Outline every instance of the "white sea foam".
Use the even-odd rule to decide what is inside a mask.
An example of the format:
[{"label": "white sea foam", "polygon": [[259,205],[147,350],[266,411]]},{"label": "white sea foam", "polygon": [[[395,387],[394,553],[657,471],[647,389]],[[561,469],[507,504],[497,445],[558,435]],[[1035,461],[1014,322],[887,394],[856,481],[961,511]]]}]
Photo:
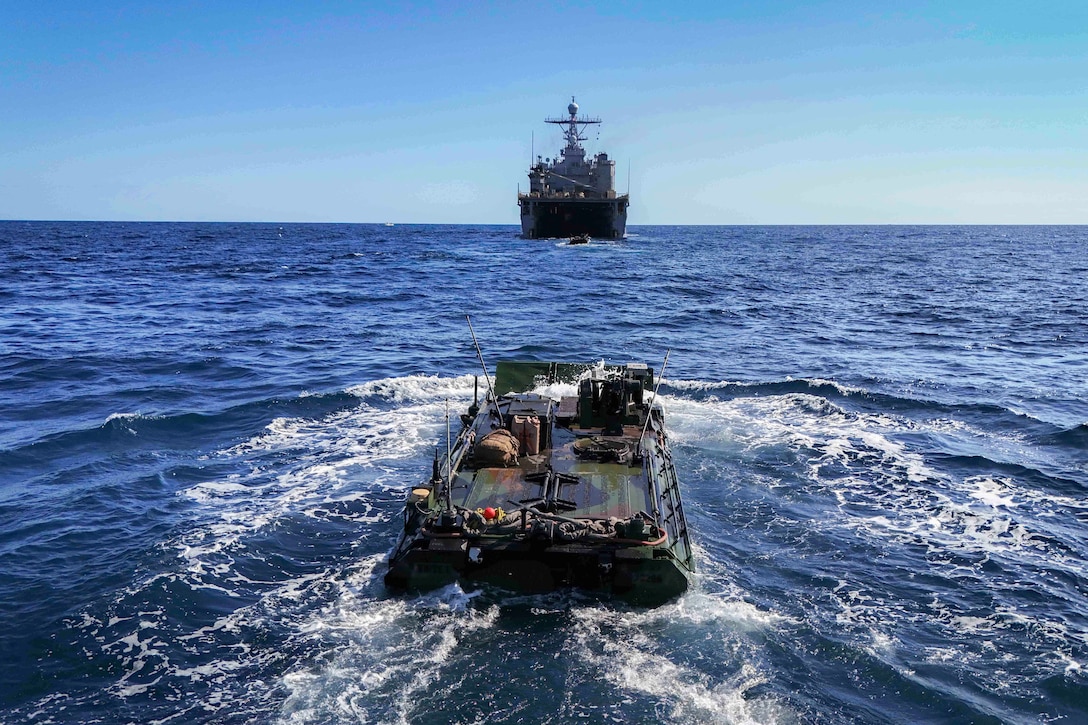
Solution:
[{"label": "white sea foam", "polygon": [[373,600],[356,597],[349,589],[331,606],[317,612],[299,630],[328,654],[318,666],[306,666],[287,673],[281,681],[289,693],[279,717],[282,722],[303,723],[345,720],[408,723],[417,715],[419,695],[429,693],[463,640],[493,627],[500,611],[497,606],[477,610],[468,605],[474,597],[454,585],[413,601],[405,599]]},{"label": "white sea foam", "polygon": [[[305,723],[344,719],[406,723],[417,720],[420,701],[440,680],[447,689],[459,688],[458,668],[474,668],[472,640],[494,641],[500,610],[496,604],[480,609],[469,606],[472,597],[453,586],[417,600],[369,600],[346,593],[336,605],[317,613],[302,631],[330,655],[319,665],[302,667],[285,675],[281,684],[290,692],[280,715],[283,722]],[[703,597],[651,612],[617,613],[608,607],[575,607],[570,613],[576,621],[571,643],[563,647],[569,681],[601,677],[618,690],[604,702],[616,702],[632,696],[647,696],[662,702],[670,722],[776,723],[798,720],[789,708],[768,695],[752,697],[752,689],[769,680],[752,664],[739,660],[733,673],[714,679],[701,672],[694,662],[680,662],[664,652],[655,636],[662,627],[701,628],[727,638],[752,625],[750,609],[745,605],[737,608]],[[556,693],[558,711],[574,716],[600,706],[565,701]],[[546,617],[553,609],[545,605],[533,609]],[[525,706],[500,700],[503,707]],[[552,640],[553,635],[543,633],[536,636]]]},{"label": "white sea foam", "polygon": [[[360,406],[318,419],[277,417],[259,435],[214,455],[217,461],[248,462],[249,472],[232,474],[225,479],[203,482],[181,492],[193,501],[206,507],[211,518],[182,539],[179,551],[195,577],[211,572],[223,575],[233,566],[228,552],[248,536],[290,513],[317,516],[333,505],[354,502],[353,523],[364,524],[380,521],[367,499],[388,492],[401,492],[413,478],[425,475],[424,457],[441,435],[448,400],[452,417],[469,402],[473,376],[445,378],[430,375],[380,380],[353,387],[350,391],[361,398]],[[410,471],[404,471],[404,461],[414,462]]]},{"label": "white sea foam", "polygon": [[[674,441],[698,447],[723,448],[756,455],[774,450],[789,451],[808,469],[809,482],[833,496],[841,513],[830,521],[881,537],[927,538],[932,546],[1009,553],[1048,547],[1032,530],[1038,514],[1061,507],[1060,498],[1017,484],[1013,479],[978,476],[955,478],[927,463],[922,452],[913,450],[899,437],[927,431],[931,425],[880,413],[852,413],[817,396],[793,393],[776,396],[704,401],[667,398]],[[1034,515],[1019,517],[1020,503],[1029,504]],[[1061,561],[1063,553],[1051,551]]]},{"label": "white sea foam", "polygon": [[[529,607],[536,616],[573,618],[575,627],[518,636],[500,623],[500,605],[479,603],[479,592],[464,592],[457,584],[416,598],[373,599],[369,588],[382,559],[373,556],[345,581],[337,600],[298,625],[299,636],[311,644],[316,654],[310,662],[287,673],[279,684],[289,692],[279,718],[281,722],[307,723],[343,720],[407,723],[419,720],[419,708],[439,682],[445,691],[455,691],[483,665],[501,674],[505,663],[516,662],[518,650],[531,640],[553,641],[562,653],[567,683],[578,688],[603,676],[607,686],[617,688],[601,704],[570,702],[555,692],[557,712],[575,719],[636,696],[661,701],[663,714],[672,722],[784,723],[798,721],[794,711],[768,694],[753,695],[753,690],[770,680],[755,664],[744,659],[743,653],[753,648],[749,632],[778,628],[786,618],[761,610],[738,596],[715,596],[696,589],[672,603],[658,609],[629,611],[598,604],[583,606],[545,597],[503,597],[503,607]],[[664,643],[662,635],[678,640],[715,638],[742,654],[728,673],[714,678]],[[525,702],[496,697],[505,718],[527,706]],[[474,720],[470,709],[462,714],[462,722],[490,721],[486,710]],[[482,652],[496,660],[478,666]]]},{"label": "white sea foam", "polygon": [[[381,520],[374,502],[400,493],[414,478],[426,475],[426,459],[443,426],[447,398],[454,416],[471,398],[472,376],[449,378],[415,376],[368,383],[351,389],[361,400],[356,408],[319,418],[276,418],[257,436],[207,457],[209,461],[236,469],[225,478],[203,481],[179,493],[197,507],[193,525],[174,540],[182,571],[161,573],[121,593],[119,601],[139,599],[158,586],[212,592],[220,606],[234,598],[239,606],[209,624],[188,632],[173,630],[168,614],[158,611],[111,617],[106,625],[91,617],[79,625],[98,639],[104,651],[117,655],[123,672],[111,690],[120,697],[145,695],[164,680],[201,683],[210,688],[201,708],[212,713],[247,695],[237,689],[240,671],[253,671],[281,656],[240,641],[229,646],[232,656],[213,659],[195,667],[174,667],[169,657],[172,645],[193,651],[231,641],[270,618],[272,626],[297,628],[299,638],[310,636],[307,622],[293,622],[297,612],[309,612],[311,599],[331,586],[329,570],[273,582],[258,582],[243,574],[238,562],[261,560],[263,553],[251,548],[250,537],[286,517],[341,518],[359,526],[360,536],[366,536],[367,525]],[[353,574],[336,587],[368,587],[381,553],[353,566]],[[435,606],[453,611],[465,607],[452,597]],[[359,622],[342,625],[345,631]]]},{"label": "white sea foam", "polygon": [[[669,381],[672,394],[663,397],[673,442],[694,450],[695,468],[712,452],[775,460],[799,474],[809,496],[826,495],[831,515],[810,524],[850,532],[871,542],[924,543],[937,567],[945,553],[970,551],[1011,557],[1048,556],[1052,566],[1078,566],[1036,533],[1040,514],[1088,509],[1088,503],[1034,492],[1011,478],[992,476],[955,477],[934,468],[908,437],[933,430],[956,433],[956,425],[941,421],[921,423],[889,414],[856,413],[810,392],[697,402],[683,396],[687,381]],[[472,375],[455,378],[412,376],[357,385],[358,407],[319,419],[277,418],[258,436],[208,457],[236,471],[225,478],[204,481],[182,492],[198,510],[192,528],[176,540],[183,584],[229,595],[261,588],[238,570],[250,536],[288,516],[324,517],[335,508],[364,531],[383,517],[375,499],[399,495],[413,476],[425,475],[430,451],[442,435],[446,398],[454,415],[472,398]],[[173,634],[175,643],[194,650],[237,638],[267,619],[286,629],[296,658],[278,684],[288,692],[280,720],[303,723],[334,720],[410,722],[419,718],[418,702],[433,686],[459,687],[458,668],[470,667],[472,637],[491,638],[501,611],[454,586],[418,599],[375,599],[377,575],[385,554],[371,554],[344,570],[300,576],[266,587],[260,596],[198,629]],[[759,638],[799,624],[787,616],[753,605],[733,583],[729,569],[699,548],[698,586],[674,603],[646,612],[618,612],[603,606],[573,606],[569,648],[577,669],[571,677],[603,676],[620,698],[649,698],[662,704],[661,715],[677,722],[793,722],[800,717],[765,687],[775,676],[761,661]],[[165,676],[210,687],[202,707],[213,713],[242,697],[237,680],[269,663],[282,670],[282,656],[241,641],[230,654],[190,667],[172,667],[160,631],[166,614],[146,613],[134,618],[114,617],[105,649],[118,655],[124,669],[113,691],[123,697],[145,693]],[[928,613],[950,638],[949,647],[926,650],[931,662],[962,661],[975,656],[956,637],[990,637],[1016,629],[1053,645],[1052,660],[1069,674],[1082,671],[1073,654],[1088,644],[1088,636],[1074,624],[1048,621],[1041,615],[997,607],[988,614],[968,612],[936,598]],[[861,647],[910,676],[898,660],[896,625],[918,614],[846,577],[829,594],[836,624],[859,633]],[[714,640],[725,653],[713,676],[679,650],[663,646],[671,635],[677,641]],[[753,473],[746,485],[779,486],[783,483],[764,470]],[[576,386],[563,384],[537,390],[548,395],[575,395]],[[313,592],[332,589],[332,597],[313,609]],[[540,616],[554,616],[552,604],[540,605]],[[98,631],[105,626],[95,619],[80,625]]]},{"label": "white sea foam", "polygon": [[[122,698],[144,693],[162,679],[163,675],[159,674],[149,681],[133,681],[133,678],[139,676],[145,668],[149,668],[163,658],[168,645],[152,632],[142,639],[138,630],[107,645],[104,649],[111,650],[118,654],[125,672],[111,689]],[[139,628],[146,629],[147,625]]]},{"label": "white sea foam", "polygon": [[[743,629],[751,625],[751,607],[742,604],[738,610],[744,614],[738,618],[735,604],[690,593],[671,605],[643,612],[621,612],[605,607],[575,608],[574,653],[583,661],[587,672],[597,672],[618,689],[620,698],[624,692],[647,695],[662,702],[666,708],[664,718],[671,722],[772,723],[796,722],[799,718],[786,704],[769,695],[753,696],[752,689],[768,682],[769,676],[745,656],[754,649],[745,635],[738,633],[736,625]],[[681,630],[676,636],[681,639],[691,638],[692,634],[681,631],[693,627],[702,635],[693,639],[721,639],[721,651],[734,651],[734,661],[728,675],[713,677],[699,667],[696,660],[686,660],[662,645],[662,630]]]},{"label": "white sea foam", "polygon": [[[1088,509],[1088,501],[1041,490],[1008,476],[984,475],[957,476],[931,463],[915,443],[929,433],[962,438],[965,445],[988,453],[995,460],[1019,460],[1023,442],[1016,433],[992,436],[971,426],[942,418],[920,420],[887,413],[857,413],[807,392],[743,398],[691,400],[677,394],[666,398],[673,441],[696,451],[724,452],[737,461],[779,461],[784,481],[804,487],[807,501],[826,495],[829,515],[812,519],[809,526],[847,531],[875,548],[924,545],[929,566],[946,577],[985,582],[987,576],[975,566],[964,568],[964,556],[981,563],[996,558],[1034,578],[1038,572],[1059,571],[1076,580],[1084,577],[1076,540],[1062,546],[1060,521],[1068,532],[1080,530],[1075,519]],[[1062,651],[1086,645],[1088,631],[1081,625],[1050,617],[1044,610],[1016,611],[1000,604],[988,615],[942,603],[932,608],[932,618],[925,625],[918,619],[925,616],[885,593],[843,583],[833,594],[835,623],[858,632],[859,644],[909,677],[911,668],[898,661],[898,628],[936,627],[958,645],[933,657],[977,657],[969,642],[992,633],[1020,629],[1030,632],[1036,641],[1052,643]],[[773,489],[780,485],[762,464],[743,485]],[[717,585],[727,572],[710,577]],[[1045,578],[1036,584],[1045,590],[1050,586]]]},{"label": "white sea foam", "polygon": [[1058,652],[1057,655],[1066,665],[1064,672],[1068,675],[1081,673],[1084,669],[1081,663],[1075,660],[1067,654],[1063,652]]},{"label": "white sea foam", "polygon": [[[997,461],[1020,461],[1023,442],[1016,433],[992,436],[971,426],[939,417],[927,421],[888,413],[851,412],[839,404],[805,392],[747,398],[690,400],[678,395],[667,399],[673,441],[695,451],[694,458],[710,461],[724,453],[734,460],[760,466],[740,486],[774,489],[786,482],[798,491],[782,494],[790,500],[802,495],[807,511],[817,510],[822,497],[827,514],[814,516],[806,525],[835,537],[855,536],[864,547],[894,551],[901,546],[922,549],[930,573],[985,588],[989,577],[982,567],[995,559],[1053,597],[1069,596],[1042,572],[1059,572],[1074,580],[1083,578],[1083,562],[1074,552],[1082,549],[1075,536],[1088,501],[1041,490],[1014,477],[989,474],[958,475],[929,461],[916,442],[939,434],[965,448],[977,449]],[[831,592],[832,610],[812,613],[857,636],[857,645],[910,678],[913,668],[900,660],[900,630],[936,630],[949,639],[949,647],[928,650],[930,660],[989,669],[977,644],[979,638],[1007,638],[1022,630],[1034,643],[1052,645],[1057,652],[1074,652],[1088,644],[1088,630],[1082,624],[1057,618],[1038,608],[1018,610],[997,600],[988,613],[964,608],[961,602],[936,601],[927,611],[917,609],[880,586],[863,586],[845,579]],[[1041,656],[1058,673],[1066,667],[1056,656]],[[767,471],[766,462],[772,460],[781,472],[779,482]],[[992,685],[998,688],[1007,676],[994,674]],[[988,656],[998,660],[1008,654],[1000,651]]]}]

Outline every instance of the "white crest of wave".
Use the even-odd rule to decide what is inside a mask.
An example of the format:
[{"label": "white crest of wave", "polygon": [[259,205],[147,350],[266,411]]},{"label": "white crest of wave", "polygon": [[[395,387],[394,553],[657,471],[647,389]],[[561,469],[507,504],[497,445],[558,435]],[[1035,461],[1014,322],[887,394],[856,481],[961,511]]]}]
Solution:
[{"label": "white crest of wave", "polygon": [[139,419],[145,416],[139,412],[116,412],[109,415],[104,422],[105,425],[115,420],[126,420]]},{"label": "white crest of wave", "polygon": [[660,378],[661,384],[667,384],[672,390],[690,392],[704,392],[710,390],[716,390],[734,385],[738,386],[746,384],[742,381],[728,381],[724,380],[715,382],[695,380],[677,379],[672,379],[665,377]]},{"label": "white crest of wave", "polygon": [[[443,377],[435,375],[417,375],[382,379],[348,387],[347,392],[362,398],[378,395],[398,404],[430,404],[439,403],[445,400],[466,400],[470,398],[475,376],[468,374],[455,377]],[[480,381],[480,391],[486,390],[486,381]]]}]

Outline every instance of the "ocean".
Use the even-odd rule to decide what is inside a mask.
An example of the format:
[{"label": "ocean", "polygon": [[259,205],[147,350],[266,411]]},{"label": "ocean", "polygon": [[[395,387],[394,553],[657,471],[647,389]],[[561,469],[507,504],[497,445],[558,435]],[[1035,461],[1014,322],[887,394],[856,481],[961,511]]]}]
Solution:
[{"label": "ocean", "polygon": [[[626,240],[579,245],[520,239],[515,226],[0,222],[0,721],[11,723],[1085,723],[1088,711],[1088,226],[632,227]],[[430,475],[430,459],[445,437],[445,406],[463,413],[481,371],[464,316],[469,314],[491,372],[498,359],[645,362],[656,369],[671,350],[661,392],[698,562],[690,592],[659,609],[630,608],[569,591],[530,597],[453,586],[421,595],[390,594],[381,582],[407,490]]]}]

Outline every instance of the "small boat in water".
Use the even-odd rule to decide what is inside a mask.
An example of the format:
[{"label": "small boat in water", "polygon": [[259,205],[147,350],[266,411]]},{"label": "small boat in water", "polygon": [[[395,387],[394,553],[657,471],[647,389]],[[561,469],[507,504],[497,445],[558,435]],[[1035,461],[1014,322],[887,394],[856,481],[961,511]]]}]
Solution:
[{"label": "small boat in water", "polygon": [[[527,594],[571,587],[597,592],[640,606],[657,606],[686,591],[693,568],[693,555],[660,404],[655,402],[654,371],[642,363],[616,367],[547,362],[500,362],[484,405],[474,400],[453,443],[448,438],[445,456],[436,453],[431,480],[409,492],[403,514],[403,530],[391,556],[385,582],[391,589],[420,591],[456,582],[489,584]],[[558,383],[576,384],[576,396],[525,392]]]},{"label": "small boat in water", "polygon": [[570,245],[576,245],[587,244],[591,241],[591,237],[587,234],[583,234],[581,235],[577,235],[570,237],[569,242]]}]

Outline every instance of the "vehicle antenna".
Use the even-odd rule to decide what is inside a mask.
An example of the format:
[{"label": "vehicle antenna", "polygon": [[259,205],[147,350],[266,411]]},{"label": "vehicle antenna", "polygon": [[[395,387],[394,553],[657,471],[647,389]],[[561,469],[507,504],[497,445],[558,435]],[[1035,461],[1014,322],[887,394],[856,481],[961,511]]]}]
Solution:
[{"label": "vehicle antenna", "polygon": [[658,379],[649,405],[647,409],[647,415],[636,449],[639,455],[642,456],[642,442],[647,430],[655,401],[663,378],[671,350],[666,351],[663,363],[658,375]]},{"label": "vehicle antenna", "polygon": [[495,407],[495,411],[499,418],[500,427],[505,427],[501,412],[498,407],[497,399],[493,389],[486,365],[483,359],[481,350],[472,327],[470,316],[466,314],[466,320],[468,324],[474,345],[488,385],[489,395],[490,399]]},{"label": "vehicle antenna", "polygon": [[445,493],[446,503],[446,511],[452,510],[452,476],[450,432],[449,401],[448,397],[445,401],[446,440],[447,444],[446,460],[447,470]]}]

